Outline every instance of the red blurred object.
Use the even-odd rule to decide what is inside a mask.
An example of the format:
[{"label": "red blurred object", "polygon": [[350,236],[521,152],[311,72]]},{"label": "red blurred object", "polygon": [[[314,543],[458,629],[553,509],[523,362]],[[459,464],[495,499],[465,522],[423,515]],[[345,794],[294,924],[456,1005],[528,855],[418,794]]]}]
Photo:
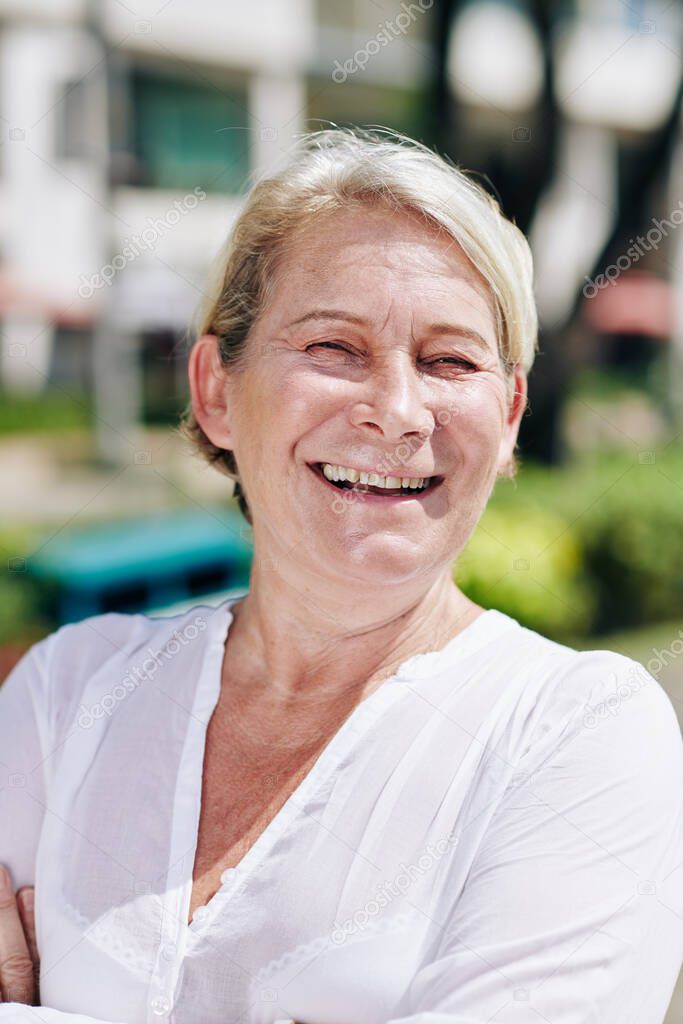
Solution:
[{"label": "red blurred object", "polygon": [[39,315],[57,325],[68,327],[83,327],[92,325],[96,319],[97,311],[83,301],[75,300],[67,304],[55,302],[53,298],[22,286],[5,270],[0,266],[0,315]]},{"label": "red blurred object", "polygon": [[31,645],[27,644],[9,644],[0,646],[0,686],[7,677],[11,671]]},{"label": "red blurred object", "polygon": [[662,340],[670,339],[674,324],[674,301],[673,290],[669,282],[645,271],[626,271],[612,283],[607,283],[601,288],[596,286],[604,279],[598,274],[594,280],[595,286],[588,291],[590,297],[586,296],[582,307],[583,315],[588,324],[601,334],[639,334]]}]

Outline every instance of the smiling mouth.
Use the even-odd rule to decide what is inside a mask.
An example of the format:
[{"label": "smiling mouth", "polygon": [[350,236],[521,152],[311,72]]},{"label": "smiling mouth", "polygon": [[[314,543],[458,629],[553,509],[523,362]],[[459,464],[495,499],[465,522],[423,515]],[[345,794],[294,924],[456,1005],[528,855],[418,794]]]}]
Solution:
[{"label": "smiling mouth", "polygon": [[323,463],[308,463],[309,467],[325,484],[338,490],[353,491],[360,495],[377,496],[381,498],[421,498],[436,489],[444,480],[443,476],[437,475],[423,479],[423,484],[418,487],[403,487],[391,488],[346,480],[331,480],[323,472]]}]

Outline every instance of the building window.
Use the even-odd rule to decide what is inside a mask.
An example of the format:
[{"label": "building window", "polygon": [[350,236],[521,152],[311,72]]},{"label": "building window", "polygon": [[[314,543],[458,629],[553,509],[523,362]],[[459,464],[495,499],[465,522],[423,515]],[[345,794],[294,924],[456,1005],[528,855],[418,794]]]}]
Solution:
[{"label": "building window", "polygon": [[232,193],[241,191],[249,171],[249,136],[246,86],[229,87],[179,78],[145,70],[135,70],[132,74],[132,149],[136,157],[137,184],[159,188],[192,190],[197,185],[206,191]]}]

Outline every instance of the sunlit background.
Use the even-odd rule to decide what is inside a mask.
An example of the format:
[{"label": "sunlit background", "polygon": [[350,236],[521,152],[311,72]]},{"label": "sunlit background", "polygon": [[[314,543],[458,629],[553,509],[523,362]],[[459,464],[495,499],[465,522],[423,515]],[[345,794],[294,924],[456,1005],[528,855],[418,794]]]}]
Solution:
[{"label": "sunlit background", "polygon": [[468,595],[563,643],[620,650],[641,660],[667,690],[680,716],[683,705],[683,51],[681,4],[609,0],[474,2],[407,0],[222,0],[0,0],[0,680],[30,644],[63,623],[113,609],[163,614],[203,599],[213,604],[248,586],[252,534],[232,500],[228,481],[192,455],[176,428],[187,399],[186,366],[189,331],[209,267],[238,212],[251,176],[278,167],[297,133],[334,124],[384,125],[421,139],[477,175],[531,239],[542,336],[521,436],[521,469],[515,482],[500,481],[481,523],[453,573]]}]

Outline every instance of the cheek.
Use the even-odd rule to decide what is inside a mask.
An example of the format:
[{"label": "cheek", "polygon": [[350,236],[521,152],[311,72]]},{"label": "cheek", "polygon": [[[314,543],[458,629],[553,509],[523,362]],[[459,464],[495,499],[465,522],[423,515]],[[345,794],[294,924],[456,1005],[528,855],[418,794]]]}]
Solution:
[{"label": "cheek", "polygon": [[506,408],[503,388],[492,387],[481,381],[473,381],[452,396],[439,419],[446,427],[448,438],[456,449],[460,449],[463,459],[470,461],[472,457],[485,462],[488,453],[495,458],[505,424]]},{"label": "cheek", "polygon": [[341,382],[315,377],[302,368],[281,373],[260,373],[244,383],[238,398],[239,410],[235,450],[239,464],[243,466],[243,477],[251,481],[253,504],[266,508],[283,501],[285,491],[296,499],[299,467],[298,451],[304,450],[309,438],[318,435],[322,425],[329,424],[344,406]]},{"label": "cheek", "polygon": [[305,377],[289,371],[280,375],[276,366],[268,371],[264,369],[252,372],[237,383],[234,395],[236,415],[236,428],[242,448],[251,450],[260,458],[267,458],[301,430],[302,425],[309,420],[317,404],[315,392],[306,385]]},{"label": "cheek", "polygon": [[294,445],[307,442],[309,436],[316,432],[324,431],[326,436],[330,433],[346,437],[345,415],[353,399],[354,389],[352,383],[334,376],[312,371],[306,367],[301,366],[286,374],[279,383],[278,391],[272,402],[271,424],[276,436],[284,443]]}]

